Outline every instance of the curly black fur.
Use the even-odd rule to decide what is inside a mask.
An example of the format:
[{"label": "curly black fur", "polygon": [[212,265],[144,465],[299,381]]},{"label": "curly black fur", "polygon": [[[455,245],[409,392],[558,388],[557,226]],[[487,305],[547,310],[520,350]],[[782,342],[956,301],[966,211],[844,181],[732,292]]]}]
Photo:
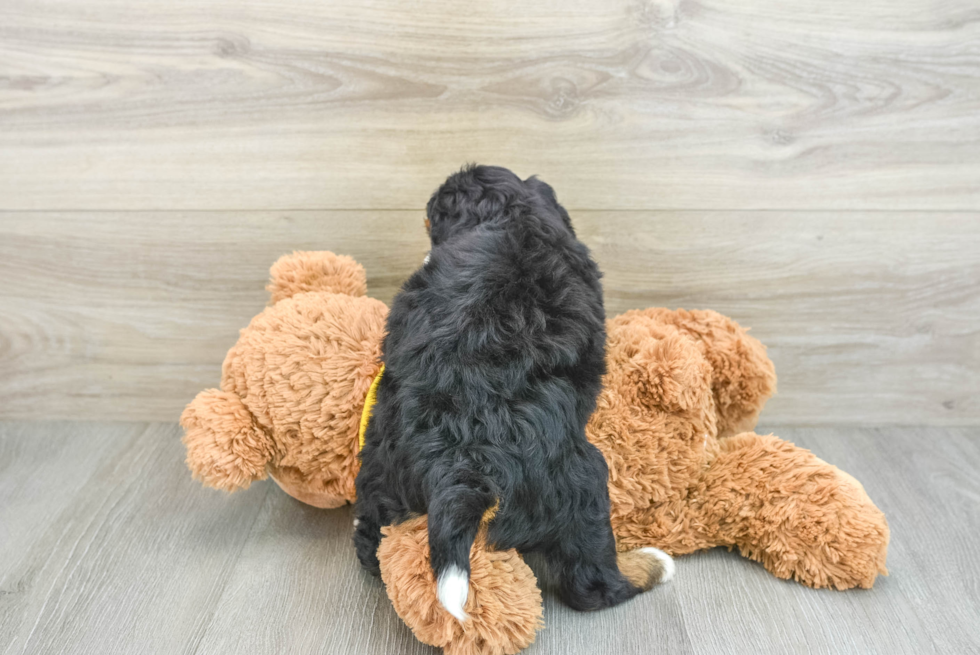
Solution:
[{"label": "curly black fur", "polygon": [[452,564],[469,573],[469,552],[485,510],[500,502],[489,528],[488,539],[496,548],[542,553],[557,576],[564,601],[576,609],[592,610],[620,603],[641,591],[620,574],[609,518],[608,471],[602,454],[586,440],[584,429],[595,404],[604,371],[604,315],[600,274],[586,247],[577,240],[568,216],[549,185],[534,178],[523,181],[502,167],[473,166],[451,176],[430,199],[427,210],[432,248],[429,261],[407,281],[391,307],[383,349],[385,372],[380,383],[358,475],[355,542],[362,565],[377,574],[380,527],[427,512],[432,566],[437,575]]}]

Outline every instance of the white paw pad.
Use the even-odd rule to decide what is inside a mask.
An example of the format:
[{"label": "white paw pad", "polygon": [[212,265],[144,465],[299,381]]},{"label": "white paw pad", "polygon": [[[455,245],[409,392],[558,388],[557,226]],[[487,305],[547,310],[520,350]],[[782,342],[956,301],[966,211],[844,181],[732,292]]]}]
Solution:
[{"label": "white paw pad", "polygon": [[662,562],[664,573],[660,582],[664,583],[668,581],[674,576],[675,570],[675,562],[671,556],[659,549],[651,547],[640,548],[640,551],[652,555]]}]

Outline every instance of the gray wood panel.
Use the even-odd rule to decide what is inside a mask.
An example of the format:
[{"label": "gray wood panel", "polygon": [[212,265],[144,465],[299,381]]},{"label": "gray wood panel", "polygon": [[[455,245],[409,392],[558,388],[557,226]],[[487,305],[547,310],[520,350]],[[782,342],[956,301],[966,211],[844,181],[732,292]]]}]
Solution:
[{"label": "gray wood panel", "polygon": [[506,165],[525,175],[540,174],[560,188],[570,207],[578,209],[769,208],[980,210],[980,23],[976,0],[827,0],[805,3],[770,0],[551,0],[517,5],[511,0],[410,3],[394,0],[346,3],[305,0],[189,3],[106,0],[4,0],[0,13],[0,209],[419,209],[429,191],[450,171],[469,159]]},{"label": "gray wood panel", "polygon": [[[358,570],[351,543],[350,509],[318,510],[301,505],[267,482],[231,496],[201,488],[183,468],[179,429],[173,424],[43,423],[0,421],[0,653],[242,653],[436,653],[418,643],[393,612],[380,583]],[[526,653],[564,655],[618,653],[623,655],[760,653],[905,654],[978,652],[976,625],[980,624],[980,591],[975,543],[980,527],[980,432],[975,428],[781,428],[778,433],[855,475],[888,517],[892,531],[888,577],[879,579],[872,590],[818,591],[773,578],[758,565],[721,549],[679,558],[677,577],[670,583],[617,608],[593,614],[576,614],[545,592],[546,628]]]},{"label": "gray wood panel", "polygon": [[[763,415],[772,424],[977,424],[980,420],[980,213],[840,212],[636,212],[578,211],[572,217],[605,272],[606,305],[610,314],[645,306],[711,308],[733,316],[768,346],[780,378],[779,391]],[[280,254],[296,249],[329,249],[353,255],[366,266],[371,294],[389,303],[401,282],[419,265],[426,248],[421,212],[134,212],[0,213],[0,350],[0,417],[173,420],[197,391],[218,384],[221,361],[242,327],[265,306],[267,269]]]},{"label": "gray wood panel", "polygon": [[60,423],[47,425],[3,424],[0,433],[4,470],[0,475],[2,524],[8,536],[3,542],[0,569],[0,653],[127,653],[140,652],[193,653],[224,590],[230,567],[237,559],[259,508],[270,489],[266,486],[230,499],[206,492],[190,479],[183,464],[177,429],[173,425]]},{"label": "gray wood panel", "polygon": [[269,498],[249,532],[248,540],[227,580],[226,589],[198,646],[198,653],[378,653],[428,654],[440,652],[417,641],[405,624],[398,619],[380,581],[361,570],[353,550],[352,515],[349,506],[338,510],[321,510],[301,504],[270,484]]}]

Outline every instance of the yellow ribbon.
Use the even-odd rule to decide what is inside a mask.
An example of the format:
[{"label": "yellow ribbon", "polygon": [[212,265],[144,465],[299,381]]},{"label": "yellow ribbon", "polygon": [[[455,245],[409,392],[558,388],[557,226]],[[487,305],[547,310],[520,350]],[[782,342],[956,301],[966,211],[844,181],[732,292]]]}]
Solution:
[{"label": "yellow ribbon", "polygon": [[384,364],[382,363],[378,372],[370,386],[366,396],[359,427],[358,436],[358,442],[359,450],[364,448],[365,443],[365,435],[368,424],[372,415],[373,408],[377,401],[377,388],[381,379],[384,369]]}]

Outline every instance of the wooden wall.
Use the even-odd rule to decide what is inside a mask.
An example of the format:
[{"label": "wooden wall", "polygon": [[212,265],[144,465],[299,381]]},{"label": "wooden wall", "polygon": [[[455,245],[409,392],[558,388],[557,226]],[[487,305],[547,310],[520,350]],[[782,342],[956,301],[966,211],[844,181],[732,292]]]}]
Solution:
[{"label": "wooden wall", "polygon": [[608,311],[655,305],[713,308],[733,316],[767,344],[780,376],[780,392],[765,411],[767,424],[980,423],[980,9],[975,0],[680,1],[550,0],[534,3],[283,0],[249,1],[3,0],[0,14],[0,417],[173,420],[197,390],[217,383],[221,359],[243,325],[265,305],[265,272],[278,255],[294,249],[327,249],[351,254],[367,266],[371,293],[387,302],[425,253],[422,211],[427,197],[446,175],[467,161],[501,164],[551,182],[605,271]]}]

